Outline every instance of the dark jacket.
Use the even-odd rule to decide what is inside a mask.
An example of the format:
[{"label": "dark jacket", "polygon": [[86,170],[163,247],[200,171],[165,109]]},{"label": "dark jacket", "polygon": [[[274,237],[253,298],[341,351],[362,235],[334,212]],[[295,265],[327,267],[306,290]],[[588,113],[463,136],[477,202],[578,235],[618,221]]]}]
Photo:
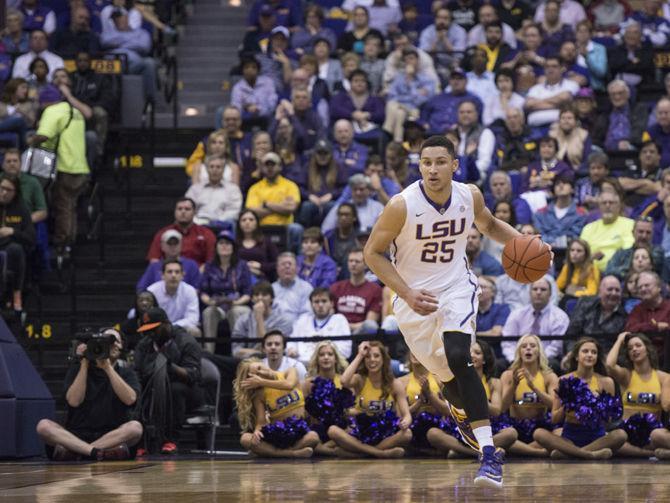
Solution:
[{"label": "dark jacket", "polygon": [[27,252],[34,246],[36,238],[35,230],[31,218],[31,214],[20,197],[16,197],[6,206],[0,206],[0,227],[10,227],[14,229],[14,234],[7,237],[0,237],[0,249],[2,249],[11,243],[19,243]]},{"label": "dark jacket", "polygon": [[637,64],[630,61],[628,57],[628,50],[624,45],[620,45],[613,48],[608,51],[608,60],[610,71],[612,78],[616,78],[617,74],[622,72],[640,75],[642,79],[640,84],[650,84],[654,82],[656,73],[655,69],[653,49],[651,45],[647,43],[643,43],[642,47],[634,51],[634,55],[638,60]]},{"label": "dark jacket", "polygon": [[532,138],[532,131],[525,125],[523,131],[518,135],[514,135],[505,127],[501,130],[497,136],[496,154],[498,158],[498,164],[500,168],[505,171],[519,170],[529,165],[535,158],[535,154],[537,147],[536,139]]},{"label": "dark jacket", "polygon": [[100,40],[98,34],[92,31],[86,31],[74,32],[69,28],[56,30],[51,37],[51,47],[54,52],[64,58],[73,58],[77,52],[86,52],[90,54],[96,54],[100,52]]},{"label": "dark jacket", "polygon": [[608,347],[612,346],[618,334],[623,331],[626,324],[627,314],[621,302],[616,310],[605,320],[600,320],[602,309],[599,296],[586,296],[580,298],[570,316],[570,322],[564,338],[573,338],[574,340],[583,336],[594,336]]},{"label": "dark jacket", "polygon": [[[630,132],[630,142],[633,144],[640,144],[642,140],[642,136],[645,130],[650,112],[648,103],[639,102],[629,108]],[[610,122],[610,115],[612,111],[610,105],[607,110],[597,116],[594,122],[593,127],[589,130],[593,144],[604,148],[604,146]]]},{"label": "dark jacket", "polygon": [[117,102],[116,87],[113,81],[109,76],[95,73],[92,69],[85,72],[76,71],[71,74],[72,84],[72,92],[75,97],[90,106],[99,106],[105,109],[109,114],[114,111]]},{"label": "dark jacket", "polygon": [[[173,325],[172,327],[173,339],[163,346],[162,350],[169,362],[184,368],[188,374],[188,385],[193,385],[199,383],[201,376],[201,355],[202,351],[200,346],[195,339],[180,327]],[[146,335],[138,344],[135,351],[135,368],[143,384],[146,384],[149,378],[153,375],[156,358],[158,354],[154,347],[153,339]],[[171,375],[171,379],[176,380],[175,378]]]}]

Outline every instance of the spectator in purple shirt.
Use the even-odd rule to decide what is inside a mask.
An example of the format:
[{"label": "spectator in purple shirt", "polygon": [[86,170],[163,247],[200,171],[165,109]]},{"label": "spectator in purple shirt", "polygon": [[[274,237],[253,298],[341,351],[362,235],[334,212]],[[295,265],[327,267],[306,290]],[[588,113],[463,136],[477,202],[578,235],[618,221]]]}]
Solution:
[{"label": "spectator in purple shirt", "polygon": [[302,254],[297,257],[297,269],[298,277],[308,282],[315,288],[321,287],[328,288],[337,280],[337,265],[334,260],[327,255],[324,251],[324,237],[321,231],[318,227],[312,227],[305,230],[302,239]]},{"label": "spectator in purple shirt", "polygon": [[338,199],[343,190],[347,185],[348,180],[345,170],[341,169],[335,161],[332,147],[327,140],[321,139],[317,143],[308,164],[306,171],[299,180],[294,180],[300,187],[302,203],[297,220],[305,227],[312,227],[320,224]]},{"label": "spectator in purple shirt", "polygon": [[332,122],[342,119],[350,120],[353,125],[356,139],[363,139],[378,138],[381,133],[381,125],[384,121],[384,114],[385,106],[383,98],[371,95],[369,83],[365,71],[358,69],[353,71],[349,77],[351,86],[349,92],[341,91],[332,97],[330,103],[330,113]]},{"label": "spectator in purple shirt", "polygon": [[490,210],[494,209],[496,203],[503,200],[510,202],[514,208],[516,219],[518,224],[527,224],[532,222],[532,212],[527,202],[520,197],[515,197],[513,192],[511,179],[508,173],[499,170],[493,172],[489,178],[489,185],[490,191],[485,192],[485,199],[486,205]]},{"label": "spectator in purple shirt", "polygon": [[271,78],[259,75],[260,65],[258,61],[253,57],[246,56],[239,62],[243,78],[233,86],[231,94],[231,105],[242,111],[242,116],[243,120],[253,119],[261,117],[265,118],[269,118],[274,111],[277,104],[277,94],[274,83]]},{"label": "spectator in purple shirt", "polygon": [[156,63],[151,56],[152,42],[151,37],[147,31],[141,28],[133,29],[129,26],[128,14],[121,11],[115,11],[111,16],[116,30],[102,33],[100,41],[102,46],[112,53],[126,55],[128,63],[128,71],[133,74],[139,74],[143,76],[144,91],[148,101],[154,102],[157,91],[156,72]]},{"label": "spectator in purple shirt", "polygon": [[314,41],[319,38],[328,40],[330,47],[335,47],[337,42],[336,34],[329,28],[323,26],[323,22],[325,18],[323,9],[320,5],[312,4],[307,4],[304,13],[305,21],[304,25],[297,28],[292,37],[291,46],[300,54],[311,52],[313,48]]},{"label": "spectator in purple shirt", "polygon": [[[506,304],[495,303],[494,301],[497,291],[495,282],[492,277],[483,275],[478,278],[480,288],[479,303],[477,317],[477,336],[492,337],[500,337],[502,334],[502,330],[510,313],[510,307]],[[500,347],[500,341],[490,343],[495,352],[498,357],[502,357],[502,351]]]},{"label": "spectator in purple shirt", "polygon": [[404,136],[404,121],[418,119],[420,107],[434,95],[437,82],[429,73],[419,71],[418,64],[418,51],[412,47],[408,47],[403,50],[403,70],[397,74],[388,91],[386,109],[386,119],[384,123],[384,130],[393,136],[394,141],[402,143]]},{"label": "spectator in purple shirt", "polygon": [[559,175],[574,175],[573,171],[569,164],[557,158],[559,144],[557,139],[548,135],[539,140],[539,151],[540,159],[529,163],[526,175],[522,181],[520,192],[550,190],[553,184],[554,178]]},{"label": "spectator in purple shirt", "polygon": [[365,164],[368,154],[366,147],[354,141],[354,128],[350,121],[345,119],[341,119],[334,123],[333,132],[336,144],[333,154],[339,170],[343,170],[348,178],[353,175],[364,171]]},{"label": "spectator in purple shirt", "polygon": [[164,232],[161,237],[160,247],[163,256],[160,261],[151,262],[136,285],[136,291],[139,292],[145,291],[150,285],[162,279],[162,265],[165,260],[179,260],[182,265],[184,273],[184,281],[195,288],[199,288],[200,280],[200,272],[197,262],[189,258],[181,256],[182,240],[182,234],[174,229],[171,229]]},{"label": "spectator in purple shirt", "polygon": [[656,113],[657,123],[650,127],[643,135],[643,141],[647,141],[651,139],[661,147],[661,167],[666,167],[670,166],[670,98],[662,97],[656,105]]},{"label": "spectator in purple shirt", "polygon": [[483,107],[481,100],[474,94],[466,91],[467,80],[466,75],[461,69],[456,69],[452,71],[449,79],[450,91],[438,94],[425,103],[421,112],[420,121],[427,130],[429,135],[438,134],[443,134],[446,130],[451,129],[457,125],[458,121],[458,108],[463,101],[471,101],[475,103],[480,117]]},{"label": "spectator in purple shirt", "polygon": [[293,29],[299,25],[301,20],[301,9],[300,2],[296,0],[256,0],[253,5],[249,13],[247,22],[249,31],[256,30],[259,23],[259,18],[265,6],[271,7],[274,11],[277,24]]},{"label": "spectator in purple shirt", "polygon": [[[239,317],[251,312],[248,305],[251,299],[251,291],[252,283],[250,271],[245,261],[238,259],[236,242],[232,232],[225,230],[218,234],[216,246],[216,254],[213,261],[205,265],[200,286],[200,300],[206,307],[202,313],[204,336],[209,339],[217,336],[219,322],[227,318],[231,331]],[[214,353],[215,343],[207,342],[205,347],[210,353]]]}]

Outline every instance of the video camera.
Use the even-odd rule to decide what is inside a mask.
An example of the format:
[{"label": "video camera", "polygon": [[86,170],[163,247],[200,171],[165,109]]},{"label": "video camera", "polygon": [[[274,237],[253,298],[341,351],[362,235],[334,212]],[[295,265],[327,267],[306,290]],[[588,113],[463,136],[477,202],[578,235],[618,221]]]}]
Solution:
[{"label": "video camera", "polygon": [[71,360],[78,359],[76,352],[77,348],[81,343],[86,344],[86,350],[83,356],[90,361],[103,360],[109,358],[111,348],[116,338],[113,334],[104,333],[106,329],[98,331],[90,329],[77,333],[73,339],[69,357]]}]

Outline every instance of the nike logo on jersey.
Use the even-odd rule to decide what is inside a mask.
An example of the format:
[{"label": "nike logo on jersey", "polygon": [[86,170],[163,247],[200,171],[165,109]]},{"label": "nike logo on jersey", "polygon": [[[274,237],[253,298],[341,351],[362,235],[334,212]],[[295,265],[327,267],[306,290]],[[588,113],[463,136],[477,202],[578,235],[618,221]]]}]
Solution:
[{"label": "nike logo on jersey", "polygon": [[470,362],[468,363],[467,364],[468,367],[472,367],[475,365],[471,362]]},{"label": "nike logo on jersey", "polygon": [[423,215],[425,212],[421,212],[423,213],[417,213],[416,212],[415,217],[419,217]]}]

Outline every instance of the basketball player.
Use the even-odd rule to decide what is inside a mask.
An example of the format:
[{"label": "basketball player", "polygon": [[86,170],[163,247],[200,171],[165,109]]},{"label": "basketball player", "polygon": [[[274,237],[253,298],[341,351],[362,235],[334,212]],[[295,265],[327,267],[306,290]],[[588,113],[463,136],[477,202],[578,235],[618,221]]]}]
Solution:
[{"label": "basketball player", "polygon": [[[468,231],[473,224],[484,234],[501,243],[505,243],[520,234],[508,224],[495,218],[485,206],[483,197],[477,186],[451,181],[459,166],[452,142],[441,136],[432,136],[423,143],[420,153],[420,170],[422,178],[391,199],[374,227],[365,247],[366,263],[385,285],[397,293],[393,305],[400,329],[411,351],[424,366],[444,383],[444,393],[465,442],[481,453],[481,463],[474,484],[501,487],[504,452],[494,447],[484,387],[470,359],[470,347],[475,338],[479,288],[477,278],[470,270],[465,251]],[[390,246],[391,261],[384,256]]]}]

